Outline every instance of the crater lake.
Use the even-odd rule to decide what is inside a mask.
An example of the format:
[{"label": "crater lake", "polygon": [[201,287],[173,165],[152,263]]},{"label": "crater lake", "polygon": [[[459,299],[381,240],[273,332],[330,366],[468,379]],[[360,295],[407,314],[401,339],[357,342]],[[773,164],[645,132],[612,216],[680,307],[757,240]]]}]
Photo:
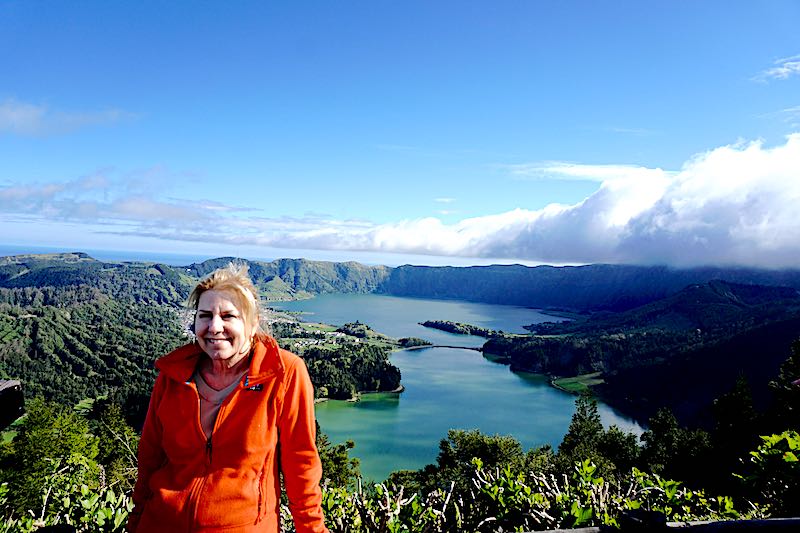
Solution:
[{"label": "crater lake", "polygon": [[[433,347],[423,349],[395,351],[391,356],[391,362],[401,370],[404,393],[362,394],[360,402],[328,401],[316,404],[316,415],[321,428],[335,444],[352,439],[356,445],[350,455],[360,458],[362,477],[381,482],[394,470],[420,468],[436,460],[439,440],[446,438],[449,429],[478,429],[487,434],[510,435],[519,440],[526,449],[547,444],[557,447],[568,428],[574,409],[575,396],[551,387],[544,376],[511,372],[508,366],[490,361],[477,350]],[[481,337],[457,335],[419,325],[424,320],[449,320],[512,333],[525,333],[523,325],[559,319],[529,308],[458,301],[410,298],[371,294],[328,294],[306,300],[270,303],[273,308],[300,313],[301,320],[338,325],[358,320],[378,332],[394,337],[419,337],[438,345],[479,348],[485,340]],[[641,434],[641,426],[600,402],[599,411],[605,426],[616,424],[624,430]]]}]

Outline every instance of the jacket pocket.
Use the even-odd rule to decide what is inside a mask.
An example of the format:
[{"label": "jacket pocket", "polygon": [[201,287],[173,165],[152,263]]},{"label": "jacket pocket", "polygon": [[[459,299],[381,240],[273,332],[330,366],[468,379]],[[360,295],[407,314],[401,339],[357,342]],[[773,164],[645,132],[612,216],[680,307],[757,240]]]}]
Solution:
[{"label": "jacket pocket", "polygon": [[201,527],[230,527],[254,524],[259,518],[260,481],[256,471],[252,470],[239,470],[232,468],[225,468],[212,472],[206,480],[203,490],[197,503],[196,520],[197,525]]}]

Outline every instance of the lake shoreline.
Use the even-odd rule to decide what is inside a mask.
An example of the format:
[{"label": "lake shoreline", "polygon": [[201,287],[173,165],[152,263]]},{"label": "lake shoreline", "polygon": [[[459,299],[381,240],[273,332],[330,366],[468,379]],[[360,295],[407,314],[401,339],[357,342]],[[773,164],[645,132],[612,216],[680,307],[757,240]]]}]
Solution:
[{"label": "lake shoreline", "polygon": [[[361,459],[361,471],[367,479],[384,479],[392,471],[403,469],[416,470],[436,461],[439,441],[446,437],[449,429],[477,429],[486,434],[512,435],[526,450],[546,444],[557,447],[567,430],[575,407],[575,397],[551,386],[546,376],[510,371],[480,351],[484,339],[452,334],[418,325],[420,321],[431,316],[508,332],[526,334],[521,325],[552,320],[541,313],[522,307],[371,295],[325,295],[280,306],[282,310],[304,311],[303,320],[339,324],[359,321],[395,339],[416,337],[431,342],[431,346],[410,347],[391,351],[391,362],[401,370],[402,394],[363,394],[359,402],[323,401],[316,404],[316,415],[322,429],[334,444],[353,440],[357,445],[349,455]],[[635,424],[601,401],[599,410],[605,424],[628,428]]]},{"label": "lake shoreline", "polygon": [[348,399],[337,399],[326,397],[315,398],[314,403],[317,404],[329,401],[340,401],[354,403],[360,401],[360,395],[379,394],[400,394],[405,391],[405,387],[401,384],[398,387],[392,390],[385,391],[379,390],[372,390],[358,391],[355,396]]}]

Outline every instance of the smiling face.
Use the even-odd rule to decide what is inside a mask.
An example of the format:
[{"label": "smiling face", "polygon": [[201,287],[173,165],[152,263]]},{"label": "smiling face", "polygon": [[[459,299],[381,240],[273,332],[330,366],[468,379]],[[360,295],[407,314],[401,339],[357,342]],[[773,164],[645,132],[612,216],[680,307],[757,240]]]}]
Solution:
[{"label": "smiling face", "polygon": [[233,293],[227,291],[210,289],[204,292],[199,296],[195,320],[195,332],[199,346],[209,357],[213,364],[222,364],[230,369],[248,355],[251,347],[250,337],[253,330],[252,325],[247,324],[243,314],[237,306],[237,302]]}]

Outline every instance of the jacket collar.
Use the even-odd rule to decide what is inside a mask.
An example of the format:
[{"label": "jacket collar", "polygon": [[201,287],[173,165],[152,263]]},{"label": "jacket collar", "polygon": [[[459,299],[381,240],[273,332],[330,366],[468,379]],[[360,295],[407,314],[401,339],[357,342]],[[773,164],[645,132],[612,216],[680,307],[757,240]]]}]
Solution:
[{"label": "jacket collar", "polygon": [[[271,336],[264,336],[264,338],[256,340],[245,382],[249,384],[254,384],[265,380],[275,374],[283,374],[285,369],[279,353],[277,342]],[[197,366],[199,359],[204,354],[197,343],[192,343],[183,346],[156,360],[155,367],[168,377],[176,381],[183,382],[189,381]]]}]

